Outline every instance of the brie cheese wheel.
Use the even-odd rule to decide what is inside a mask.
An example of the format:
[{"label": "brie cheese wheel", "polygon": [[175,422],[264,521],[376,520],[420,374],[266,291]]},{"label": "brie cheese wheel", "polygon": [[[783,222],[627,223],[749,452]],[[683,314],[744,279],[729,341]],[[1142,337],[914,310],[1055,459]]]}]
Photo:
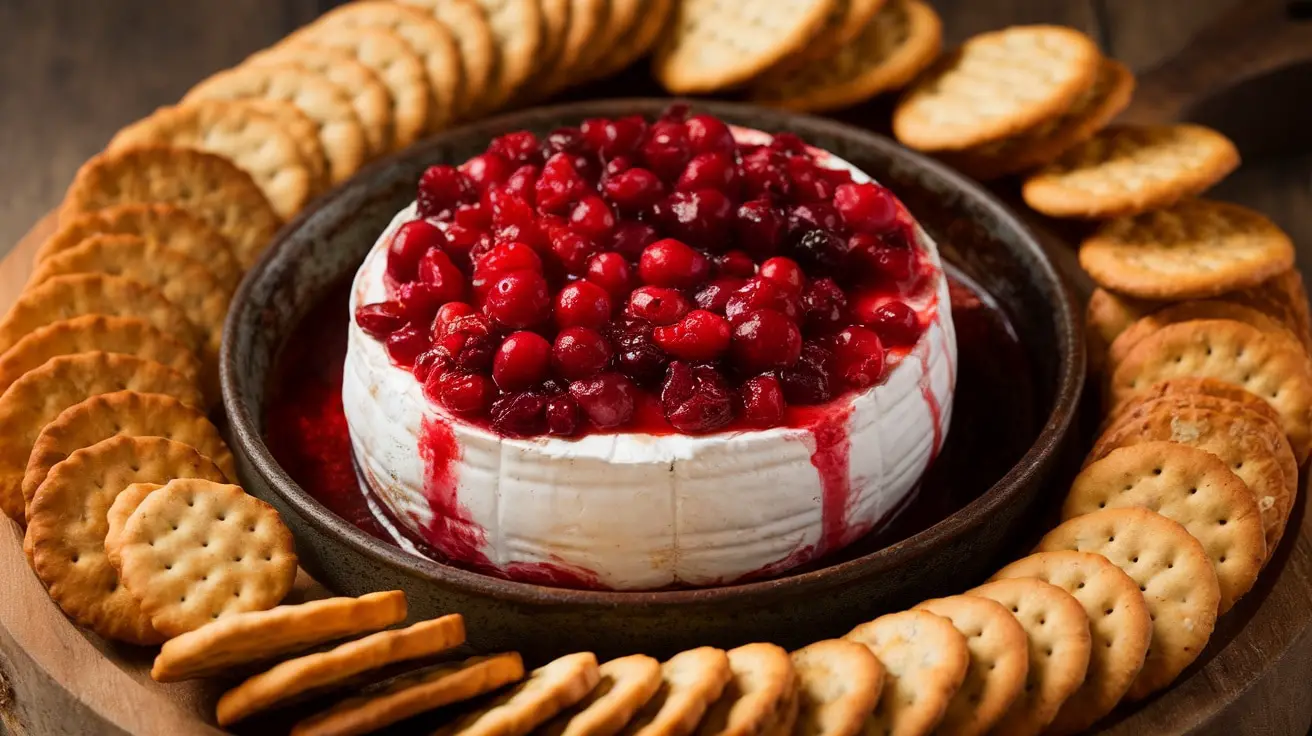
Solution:
[{"label": "brie cheese wheel", "polygon": [[[509,438],[466,422],[424,397],[422,386],[409,371],[392,364],[382,343],[366,334],[352,318],[344,374],[343,401],[357,463],[369,491],[415,536],[457,565],[514,580],[571,587],[628,590],[717,585],[780,574],[848,544],[881,525],[906,502],[942,444],[950,421],[957,359],[948,288],[935,245],[918,225],[915,229],[934,287],[911,304],[928,324],[917,344],[892,364],[883,383],[818,408],[816,425],[698,435],[624,433],[592,434],[573,439],[549,437]],[[353,283],[349,309],[389,298],[384,279],[388,244],[398,226],[418,216],[413,205],[397,215],[366,258]],[[821,165],[849,168],[858,182],[870,178],[833,156],[823,155]]]}]

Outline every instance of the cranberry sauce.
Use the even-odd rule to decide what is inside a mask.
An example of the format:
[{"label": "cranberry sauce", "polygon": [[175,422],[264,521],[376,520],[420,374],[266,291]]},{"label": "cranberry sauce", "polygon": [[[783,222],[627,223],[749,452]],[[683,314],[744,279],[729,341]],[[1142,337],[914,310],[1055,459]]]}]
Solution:
[{"label": "cranberry sauce", "polygon": [[[1031,443],[1040,425],[1031,366],[1007,318],[989,296],[950,270],[951,307],[958,342],[958,377],[950,430],[941,440],[939,456],[905,505],[877,526],[877,530],[827,558],[825,563],[857,557],[921,531],[980,496],[1015,463]],[[421,541],[399,532],[403,527],[363,490],[355,470],[341,395],[348,320],[349,284],[343,284],[306,316],[281,354],[270,391],[266,417],[266,440],[274,456],[294,480],[334,512],[375,537],[442,561],[449,558]],[[833,446],[823,446],[824,433],[816,426],[818,446],[813,460],[823,479],[830,464],[825,494],[839,499],[844,482],[848,444],[845,432],[835,432]],[[654,398],[639,403],[636,426],[667,426],[660,402]],[[590,588],[589,581],[568,579],[567,570],[534,569],[534,578],[544,583]],[[827,546],[840,547],[868,530],[835,528]],[[763,404],[769,404],[769,387],[757,387]]]}]

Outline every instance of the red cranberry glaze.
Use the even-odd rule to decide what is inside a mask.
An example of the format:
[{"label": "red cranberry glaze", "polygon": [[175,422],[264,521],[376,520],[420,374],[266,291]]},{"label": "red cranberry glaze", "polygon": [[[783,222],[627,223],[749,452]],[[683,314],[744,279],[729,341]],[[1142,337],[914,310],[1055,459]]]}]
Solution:
[{"label": "red cranberry glaze", "polygon": [[383,343],[392,362],[413,372],[430,399],[463,418],[508,436],[568,436],[609,431],[701,433],[785,425],[790,406],[816,406],[878,384],[919,339],[934,313],[932,268],[916,242],[914,222],[893,194],[878,184],[854,182],[849,171],[824,166],[825,155],[790,133],[778,133],[768,145],[739,142],[725,122],[678,106],[651,123],[638,117],[590,120],[540,137],[526,131],[503,135],[461,166],[433,165],[419,180],[418,219],[399,226],[388,246],[386,270],[388,301],[358,306],[355,319],[367,334]]}]

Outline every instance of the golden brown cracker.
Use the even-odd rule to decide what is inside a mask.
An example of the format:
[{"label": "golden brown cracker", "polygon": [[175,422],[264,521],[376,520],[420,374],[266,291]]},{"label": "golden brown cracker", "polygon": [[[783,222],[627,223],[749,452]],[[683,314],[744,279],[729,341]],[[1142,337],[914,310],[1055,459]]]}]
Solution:
[{"label": "golden brown cracker", "polygon": [[1260,415],[1279,427],[1279,416],[1271,406],[1255,395],[1240,387],[1211,378],[1185,377],[1165,380],[1155,384],[1146,391],[1136,394],[1114,408],[1108,415],[1104,428],[1110,427],[1148,403],[1159,399],[1171,397],[1198,397],[1203,396],[1226,400],[1240,404],[1243,409]]},{"label": "golden brown cracker", "polygon": [[795,670],[788,653],[776,645],[765,643],[752,643],[727,651],[732,676],[722,695],[708,710],[697,730],[698,736],[750,736],[767,730],[770,725],[779,721],[797,687]]},{"label": "golden brown cracker", "polygon": [[1168,324],[1200,319],[1229,319],[1247,324],[1271,335],[1288,339],[1295,349],[1302,349],[1296,338],[1282,323],[1254,308],[1218,299],[1176,303],[1155,311],[1139,319],[1117,336],[1108,349],[1107,358],[1108,367],[1113,370],[1135,344]]},{"label": "golden brown cracker", "polygon": [[612,736],[620,731],[659,690],[662,680],[660,662],[645,655],[637,654],[610,660],[599,667],[600,681],[582,701],[562,712],[540,727],[539,732],[544,736]]},{"label": "golden brown cracker", "polygon": [[317,123],[298,107],[290,102],[268,99],[249,99],[244,102],[277,121],[280,126],[291,134],[312,177],[312,191],[316,196],[330,189],[332,185],[331,174],[327,154],[320,139]]},{"label": "golden brown cracker", "polygon": [[421,8],[431,14],[448,28],[456,43],[465,77],[464,98],[456,112],[457,118],[467,119],[481,110],[496,70],[500,52],[484,11],[475,0],[400,0],[405,4]]},{"label": "golden brown cracker", "polygon": [[732,678],[732,672],[728,656],[724,651],[710,647],[700,647],[676,655],[662,664],[662,683],[657,692],[623,729],[620,733],[629,736],[688,736],[693,733],[712,703],[719,699]]},{"label": "golden brown cracker", "polygon": [[611,0],[569,0],[568,22],[565,36],[549,73],[532,83],[533,90],[526,89],[521,92],[550,94],[555,91],[570,86],[588,66],[589,58],[601,51],[600,36],[604,30]]},{"label": "golden brown cracker", "polygon": [[150,493],[164,486],[160,483],[132,483],[117,494],[106,513],[106,530],[104,540],[104,546],[107,558],[117,574],[120,569],[120,562],[116,555],[117,547],[117,539],[131,514]]},{"label": "golden brown cracker", "polygon": [[597,79],[609,77],[626,68],[649,53],[658,41],[672,15],[675,4],[674,0],[650,0],[642,12],[638,21],[626,36],[598,62],[596,71],[592,78]]},{"label": "golden brown cracker", "polygon": [[857,736],[871,716],[883,690],[885,675],[884,667],[868,646],[849,640],[823,640],[793,652],[792,657],[798,679],[800,700],[797,729],[800,736]]},{"label": "golden brown cracker", "polygon": [[595,656],[587,651],[561,657],[531,672],[526,680],[511,690],[437,730],[434,736],[448,736],[456,734],[467,736],[524,736],[555,715],[583,699],[600,681],[600,673]]},{"label": "golden brown cracker", "polygon": [[484,99],[477,112],[487,113],[498,109],[520,91],[524,84],[534,73],[542,43],[542,16],[538,0],[476,0],[484,12],[499,52],[492,91]]},{"label": "golden brown cracker", "polygon": [[971,663],[971,656],[965,638],[948,619],[923,610],[912,610],[882,616],[849,632],[844,638],[865,644],[879,660],[885,669],[884,684],[875,709],[865,726],[865,730],[897,736],[914,736],[931,733],[943,719],[950,702],[963,684]]}]

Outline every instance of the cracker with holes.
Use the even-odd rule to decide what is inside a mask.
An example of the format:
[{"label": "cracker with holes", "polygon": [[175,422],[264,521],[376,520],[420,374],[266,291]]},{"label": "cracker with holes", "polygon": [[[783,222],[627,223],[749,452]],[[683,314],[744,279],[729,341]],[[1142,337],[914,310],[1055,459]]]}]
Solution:
[{"label": "cracker with holes", "polygon": [[292,135],[302,159],[311,174],[312,190],[316,195],[327,191],[332,185],[328,159],[319,135],[317,122],[295,105],[290,102],[262,98],[244,100],[245,104],[249,105],[275,120],[282,128]]},{"label": "cracker with holes", "polygon": [[916,607],[947,619],[965,636],[971,663],[961,687],[950,701],[936,734],[983,734],[996,725],[1022,693],[1026,680],[1028,668],[1027,636],[1024,629],[1008,609],[991,600],[958,595],[926,601]]},{"label": "cracker with holes", "polygon": [[538,55],[543,45],[542,30],[542,12],[538,0],[475,0],[483,11],[498,50],[498,58],[495,64],[496,69],[488,91],[474,111],[485,113],[498,109],[520,91],[533,74],[539,59]]},{"label": "cracker with holes", "polygon": [[181,105],[161,108],[151,115],[120,130],[107,146],[108,150],[144,145],[162,145],[207,151],[227,158],[251,175],[281,218],[290,218],[302,208],[313,194],[312,173],[304,162],[296,140],[275,119],[259,111],[258,107],[238,101],[216,100],[197,100]]},{"label": "cracker with holes", "polygon": [[38,264],[56,253],[76,246],[91,236],[99,234],[120,234],[135,235],[205,265],[224,288],[235,289],[244,271],[233,254],[232,247],[224,237],[209,224],[181,207],[165,204],[126,204],[86,213],[60,223],[58,230],[39,246],[33,262]]},{"label": "cracker with holes", "polygon": [[205,406],[202,397],[190,378],[159,363],[116,353],[90,352],[53,358],[15,381],[0,397],[0,429],[6,440],[0,447],[0,504],[12,519],[23,520],[25,500],[22,490],[26,468],[36,441],[43,428],[68,408],[96,395],[126,390],[165,394],[193,407]]},{"label": "cracker with holes", "polygon": [[488,656],[476,656],[457,663],[438,665],[402,675],[369,688],[342,701],[325,711],[298,722],[291,730],[291,736],[354,736],[373,732],[420,713],[470,700],[520,680],[525,676],[521,657],[516,652]]},{"label": "cracker with holes", "polygon": [[1131,296],[1148,299],[1190,299],[1205,298],[1256,285],[1291,268],[1295,259],[1292,240],[1270,220],[1251,209],[1224,202],[1202,199],[1186,199],[1171,207],[1108,221],[1079,245],[1080,264],[1099,285]]},{"label": "cracker with holes", "polygon": [[249,267],[267,246],[281,224],[281,219],[251,176],[224,157],[202,151],[162,146],[141,146],[100,153],[82,166],[65,196],[60,212],[60,220],[73,218],[83,213],[124,204],[168,204],[187,210],[213,227],[233,246],[234,253],[243,267]]},{"label": "cracker with holes", "polygon": [[223,616],[272,608],[290,592],[297,565],[292,535],[271,506],[245,493],[240,487],[206,480],[184,478],[171,481],[146,496],[131,514],[116,538],[112,557],[116,558],[123,585],[137,598],[156,629],[170,637],[189,632]]},{"label": "cracker with holes", "polygon": [[106,530],[104,544],[107,557],[117,573],[121,564],[117,556],[117,539],[128,519],[140,504],[150,493],[163,487],[162,483],[133,483],[125,488],[115,497],[106,514]]},{"label": "cracker with holes", "polygon": [[[279,606],[263,611],[253,611],[226,615],[199,628],[168,640],[156,657],[150,674],[158,682],[171,682],[214,675],[245,665],[259,662],[335,640],[376,631],[401,622],[407,614],[407,601],[402,591],[382,591],[355,597],[337,597]],[[131,500],[124,501],[125,491],[111,508],[110,527],[114,526],[114,517],[120,502],[131,505]]]},{"label": "cracker with holes", "polygon": [[656,44],[673,12],[675,5],[674,0],[651,0],[641,14],[637,23],[623,39],[613,47],[599,63],[597,70],[590,77],[597,79],[608,77],[626,68],[649,53]]},{"label": "cracker with holes", "polygon": [[925,151],[962,150],[1015,135],[1061,115],[1094,85],[1103,58],[1095,43],[1077,30],[1056,26],[1017,26],[974,36],[925,75],[898,104],[892,120],[895,136],[907,146]]},{"label": "cracker with holes", "polygon": [[311,694],[347,685],[360,675],[376,671],[391,664],[415,660],[434,655],[465,643],[464,619],[457,613],[424,621],[402,629],[381,631],[337,646],[327,651],[312,653],[279,663],[267,671],[248,678],[222,695],[217,704],[217,719],[220,725],[228,725]]},{"label": "cracker with holes", "polygon": [[1133,346],[1166,325],[1200,319],[1228,319],[1247,324],[1277,338],[1286,340],[1296,349],[1302,349],[1296,337],[1280,322],[1257,309],[1240,304],[1217,299],[1181,302],[1156,311],[1136,321],[1117,336],[1108,349],[1107,364],[1113,371]]},{"label": "cracker with holes", "polygon": [[792,657],[798,680],[800,702],[797,729],[801,736],[857,736],[873,712],[884,686],[885,668],[867,645],[847,640],[823,640],[793,652]]},{"label": "cracker with holes", "polygon": [[1080,688],[1066,700],[1046,732],[1066,736],[1082,732],[1112,710],[1125,694],[1143,666],[1150,644],[1153,623],[1143,595],[1134,579],[1102,555],[1089,552],[1055,551],[1036,553],[1012,563],[996,573],[991,579],[1032,578],[1046,582],[1067,591],[1082,605],[1088,618],[1092,645],[1087,673]]},{"label": "cracker with holes", "polygon": [[1298,463],[1306,459],[1312,446],[1312,378],[1309,374],[1307,355],[1289,346],[1286,341],[1271,336],[1252,326],[1231,320],[1197,320],[1165,326],[1133,347],[1115,370],[1111,380],[1111,400],[1118,404],[1166,379],[1181,377],[1208,377],[1231,383],[1246,389],[1269,403],[1279,413],[1281,428],[1286,433]]},{"label": "cracker with holes", "polygon": [[733,676],[728,656],[724,651],[710,647],[699,647],[676,655],[662,664],[662,683],[657,692],[620,733],[630,736],[687,736],[693,733],[712,703],[719,699]]},{"label": "cracker with holes", "polygon": [[876,707],[865,727],[867,731],[904,736],[927,734],[933,731],[943,719],[949,703],[964,683],[972,658],[965,638],[948,619],[923,610],[911,610],[882,616],[851,631],[844,638],[867,646],[885,668],[885,677]]},{"label": "cracker with holes", "polygon": [[163,364],[197,382],[202,371],[201,362],[187,345],[139,318],[87,314],[40,327],[25,336],[0,356],[0,393],[25,373],[38,367],[53,357],[96,351],[134,355]]},{"label": "cracker with holes", "polygon": [[1153,622],[1151,644],[1142,669],[1125,695],[1132,700],[1138,700],[1168,686],[1202,651],[1213,631],[1220,599],[1220,589],[1216,574],[1205,549],[1182,525],[1154,512],[1140,507],[1101,510],[1065,521],[1042,538],[1037,548],[1039,552],[1070,550],[1099,553],[1121,568],[1138,583]]},{"label": "cracker with holes", "polygon": [[1108,125],[1129,103],[1135,87],[1135,79],[1129,69],[1116,60],[1103,58],[1094,85],[1079,98],[1072,107],[1061,115],[1018,134],[1004,139],[950,154],[946,157],[949,163],[977,179],[988,180],[1026,171],[1049,164],[1070,148],[1086,140]]},{"label": "cracker with holes", "polygon": [[449,30],[455,41],[464,78],[464,98],[459,103],[455,112],[458,119],[468,119],[478,114],[484,103],[494,79],[500,52],[485,13],[476,0],[402,0],[403,4],[410,5],[428,12]]},{"label": "cracker with holes", "polygon": [[524,736],[558,713],[582,700],[600,681],[600,672],[595,656],[590,651],[563,656],[531,672],[526,680],[509,691],[465,714],[434,732],[434,736],[450,736],[456,734],[467,736]]},{"label": "cracker with holes", "polygon": [[[1134,215],[1164,208],[1201,193],[1222,179],[1239,165],[1239,154],[1233,143],[1223,135],[1206,127],[1190,124],[1169,125],[1112,125],[1065,153],[1053,163],[1028,177],[1022,186],[1022,195],[1028,205],[1041,213],[1055,217],[1106,218]],[[1153,228],[1153,217],[1144,222]]]},{"label": "cracker with holes", "polygon": [[217,429],[204,413],[176,398],[164,394],[133,391],[118,391],[92,396],[65,409],[41,429],[33,445],[23,477],[23,495],[29,502],[52,468],[77,450],[116,436],[155,436],[183,443],[196,449],[216,463],[230,481],[237,478],[233,456]]},{"label": "cracker with holes", "polygon": [[1063,589],[1033,578],[1014,578],[990,582],[969,591],[965,595],[988,598],[1009,609],[1028,635],[1029,662],[1024,689],[995,727],[996,733],[1035,736],[1045,731],[1063,705],[1078,689],[1084,681],[1091,656],[1092,643],[1088,616],[1080,602]]},{"label": "cracker with holes", "polygon": [[48,589],[52,598],[71,619],[106,638],[138,644],[155,644],[167,637],[155,627],[137,599],[121,583],[104,550],[108,511],[117,495],[133,483],[164,483],[174,478],[197,477],[222,483],[224,474],[208,459],[186,445],[159,438],[116,437],[74,452],[68,459],[54,467],[31,503],[24,545],[35,572]]},{"label": "cracker with holes", "polygon": [[845,108],[905,86],[937,57],[942,43],[941,20],[929,5],[918,0],[890,0],[850,43],[838,49],[832,56],[809,61],[800,65],[764,75],[754,82],[751,96],[755,101],[797,111],[816,112]]},{"label": "cracker with holes", "polygon": [[708,710],[697,730],[698,736],[746,736],[767,730],[784,716],[789,699],[796,689],[796,675],[788,653],[776,645],[765,643],[752,643],[727,651],[732,676],[722,695]]},{"label": "cracker with holes", "polygon": [[652,70],[662,85],[673,94],[707,93],[740,85],[803,49],[824,25],[835,5],[835,0],[784,0],[768,3],[743,3],[732,0],[687,0],[677,4],[668,30],[656,53]]},{"label": "cracker with holes", "polygon": [[538,731],[545,736],[612,736],[620,731],[633,717],[659,690],[662,680],[660,662],[645,655],[637,654],[610,660],[599,667],[600,679],[597,685],[583,700],[567,709],[543,725]]},{"label": "cracker with holes", "polygon": [[1279,427],[1279,416],[1271,406],[1243,388],[1211,378],[1185,377],[1165,380],[1115,406],[1108,416],[1103,428],[1110,427],[1133,413],[1142,415],[1140,408],[1153,401],[1171,397],[1197,402],[1203,397],[1220,399],[1238,404],[1242,410],[1260,415]]}]

